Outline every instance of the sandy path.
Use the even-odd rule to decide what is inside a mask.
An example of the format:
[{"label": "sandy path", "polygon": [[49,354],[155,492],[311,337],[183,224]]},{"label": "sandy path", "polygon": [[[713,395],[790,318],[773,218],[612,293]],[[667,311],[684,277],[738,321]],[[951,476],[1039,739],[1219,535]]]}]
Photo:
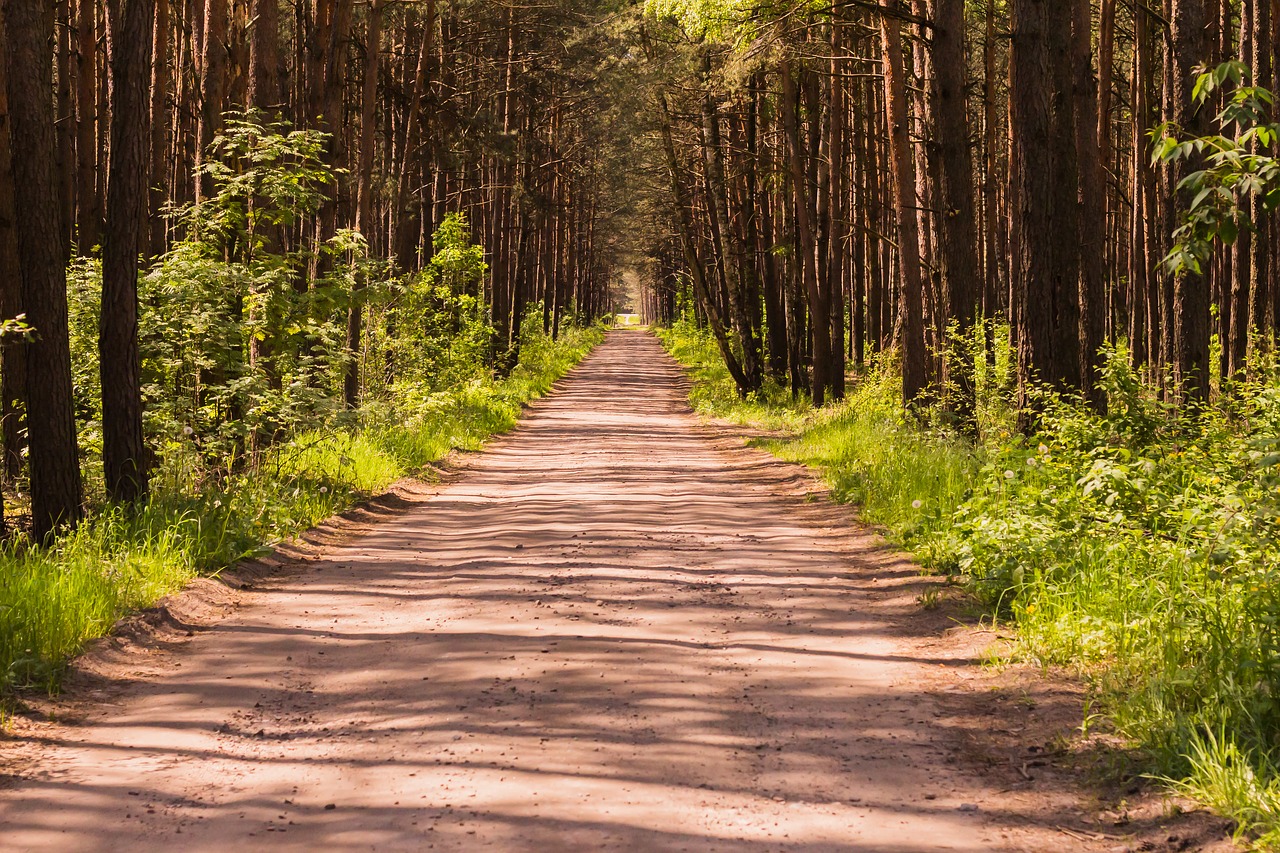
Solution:
[{"label": "sandy path", "polygon": [[801,499],[793,469],[714,437],[686,410],[681,374],[650,337],[616,332],[518,430],[431,499],[298,573],[257,590],[229,620],[150,662],[145,674],[78,724],[51,727],[33,765],[0,798],[0,846],[7,850],[665,850],[924,850],[1072,849],[1070,837],[1028,825],[999,786],[946,760],[956,746],[939,716],[937,680],[963,661],[904,634],[913,568],[846,524],[843,510]]}]

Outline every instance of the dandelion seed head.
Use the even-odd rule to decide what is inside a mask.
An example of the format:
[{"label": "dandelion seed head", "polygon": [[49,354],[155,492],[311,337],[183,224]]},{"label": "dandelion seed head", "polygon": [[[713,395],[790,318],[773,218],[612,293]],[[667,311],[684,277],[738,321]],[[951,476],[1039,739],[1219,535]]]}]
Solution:
[{"label": "dandelion seed head", "polygon": [[912,507],[917,510],[922,508],[923,504],[922,500],[917,499],[912,502]]},{"label": "dandelion seed head", "polygon": [[194,429],[188,425],[182,428],[182,432],[184,436],[190,436],[194,433]]},{"label": "dandelion seed head", "polygon": [[327,494],[328,490],[329,489],[325,486],[321,486],[319,489],[319,493],[322,494]]},{"label": "dandelion seed head", "polygon": [[1005,470],[1004,475],[1005,479],[1011,480],[1015,478],[1016,474],[1013,470]]}]

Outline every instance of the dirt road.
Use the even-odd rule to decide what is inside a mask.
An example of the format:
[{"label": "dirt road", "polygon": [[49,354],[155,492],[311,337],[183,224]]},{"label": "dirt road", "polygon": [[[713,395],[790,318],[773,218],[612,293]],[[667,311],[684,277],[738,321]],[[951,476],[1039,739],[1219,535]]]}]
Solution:
[{"label": "dirt road", "polygon": [[955,851],[1090,849],[1079,833],[1065,834],[999,779],[968,769],[946,704],[974,670],[965,653],[913,630],[915,568],[824,501],[806,501],[796,472],[701,426],[687,408],[682,374],[649,336],[617,331],[510,436],[471,463],[466,474],[370,532],[251,592],[227,619],[176,647],[155,649],[99,696],[79,697],[80,720],[37,727],[0,801],[0,845],[6,850],[511,850]]}]

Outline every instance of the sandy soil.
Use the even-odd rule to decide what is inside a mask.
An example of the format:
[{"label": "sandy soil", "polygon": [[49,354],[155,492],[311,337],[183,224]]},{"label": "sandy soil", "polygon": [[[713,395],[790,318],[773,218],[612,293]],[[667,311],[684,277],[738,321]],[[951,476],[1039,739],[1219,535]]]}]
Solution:
[{"label": "sandy soil", "polygon": [[42,719],[20,718],[0,754],[8,770],[0,794],[0,846],[7,850],[550,850],[917,851],[1206,849],[1223,827],[1206,819],[1170,821],[1159,804],[1136,807],[1092,794],[1070,761],[1070,727],[1079,723],[1079,693],[1069,683],[984,671],[974,660],[993,636],[949,626],[946,612],[920,609],[918,569],[826,500],[800,470],[745,448],[739,436],[701,424],[687,409],[684,376],[648,335],[617,331],[509,436],[438,488],[406,488],[270,571],[247,569],[229,587],[205,581],[86,655],[64,698],[35,706]]}]

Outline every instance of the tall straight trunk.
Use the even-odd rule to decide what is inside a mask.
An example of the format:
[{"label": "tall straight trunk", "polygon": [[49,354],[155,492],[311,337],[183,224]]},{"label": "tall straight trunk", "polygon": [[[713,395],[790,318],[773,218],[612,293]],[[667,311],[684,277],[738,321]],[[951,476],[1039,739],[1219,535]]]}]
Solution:
[{"label": "tall straight trunk", "polygon": [[865,116],[868,166],[866,200],[868,210],[866,235],[868,263],[867,270],[867,297],[868,337],[872,353],[881,353],[884,343],[884,265],[882,260],[886,242],[882,237],[884,232],[882,147],[880,142],[883,111],[876,109],[879,103],[882,88],[868,81]]},{"label": "tall straight trunk", "polygon": [[[1229,279],[1221,283],[1227,298],[1219,306],[1223,331],[1221,338],[1224,376],[1233,376],[1243,371],[1247,354],[1250,320],[1250,291],[1254,236],[1248,229],[1242,229],[1235,244],[1227,250],[1233,255]],[[1255,71],[1257,58],[1254,53],[1259,7],[1267,5],[1268,0],[1241,0],[1240,7],[1239,60]],[[1255,214],[1252,198],[1249,203],[1249,214]]]},{"label": "tall straight trunk", "polygon": [[[23,313],[21,274],[16,226],[15,190],[13,181],[10,113],[8,99],[6,62],[0,61],[0,319],[13,319]],[[5,484],[14,483],[21,471],[24,447],[25,356],[27,347],[22,339],[16,336],[0,342],[0,432],[3,442],[3,462],[0,469]],[[7,55],[6,36],[3,16],[0,12],[0,57]]]},{"label": "tall straight trunk", "polygon": [[78,58],[76,94],[77,126],[76,146],[78,175],[77,184],[77,249],[80,256],[88,255],[101,239],[101,223],[102,211],[98,180],[97,159],[97,51],[95,33],[95,0],[77,0],[77,36]]},{"label": "tall straight trunk", "polygon": [[[357,170],[357,204],[355,228],[368,236],[373,224],[373,171],[376,134],[376,113],[383,0],[371,0],[369,14],[363,87],[362,91],[359,154]],[[348,361],[344,377],[344,402],[347,408],[354,410],[359,403],[359,356],[363,307],[362,294],[365,283],[361,276],[356,277],[347,313],[346,346]]]},{"label": "tall straight trunk", "polygon": [[166,220],[161,211],[167,199],[165,174],[168,166],[167,156],[169,149],[167,114],[167,100],[171,84],[168,44],[170,29],[170,0],[156,0],[155,24],[153,34],[153,64],[151,76],[150,117],[151,138],[150,142],[151,232],[151,254],[155,257],[164,251],[166,240]]},{"label": "tall straight trunk", "polygon": [[102,398],[103,458],[107,494],[113,501],[134,502],[148,491],[142,421],[137,284],[140,254],[146,244],[149,162],[148,156],[150,121],[149,85],[156,0],[109,0],[107,8],[111,66],[111,140],[103,266],[99,345]]},{"label": "tall straight trunk", "polygon": [[732,324],[742,352],[741,361],[749,391],[758,391],[764,381],[757,336],[749,315],[743,272],[747,262],[742,244],[731,224],[718,107],[706,77],[710,67],[710,56],[704,56],[703,72],[705,89],[702,99],[702,138],[709,206],[711,210],[714,237],[722,263]]},{"label": "tall straight trunk", "polygon": [[827,282],[826,295],[828,302],[831,398],[840,401],[845,395],[845,367],[844,270],[845,245],[846,131],[847,110],[845,101],[844,60],[844,40],[845,28],[842,24],[838,4],[833,3],[830,30],[831,51],[828,104],[828,158],[830,165],[827,220]]},{"label": "tall straight trunk", "polygon": [[670,110],[664,94],[659,94],[657,99],[660,107],[662,139],[669,175],[671,191],[676,210],[676,225],[686,267],[694,288],[695,295],[707,319],[723,358],[740,395],[745,397],[750,391],[749,381],[731,347],[723,318],[715,301],[710,294],[703,267],[695,247],[688,195],[682,178],[671,127]]},{"label": "tall straight trunk", "polygon": [[984,286],[982,307],[984,319],[988,324],[987,344],[988,360],[994,360],[994,318],[998,311],[1002,264],[998,249],[998,235],[1003,229],[1005,221],[1001,215],[999,204],[998,157],[998,110],[995,90],[997,70],[996,53],[996,0],[987,0],[985,10],[985,22],[983,56],[984,70],[983,95],[983,152],[984,156],[982,197],[984,228]]},{"label": "tall straight trunk", "polygon": [[973,356],[966,346],[972,337],[975,314],[980,300],[978,251],[979,241],[975,223],[974,168],[969,138],[968,113],[965,93],[967,89],[964,35],[964,0],[936,0],[934,36],[934,114],[937,121],[939,194],[939,231],[948,317],[954,322],[963,345],[948,361],[949,376],[956,389],[955,413],[959,422],[967,428],[975,427],[975,382]]},{"label": "tall straight trunk", "polygon": [[283,105],[278,49],[279,43],[279,0],[252,0],[252,13],[253,21],[250,35],[248,104],[252,107],[270,115]]},{"label": "tall straight trunk", "polygon": [[1151,55],[1148,14],[1140,8],[1134,11],[1134,36],[1131,91],[1133,121],[1131,141],[1132,155],[1130,166],[1132,208],[1130,220],[1130,239],[1132,244],[1128,269],[1130,281],[1130,307],[1129,338],[1134,367],[1145,365],[1155,352],[1151,347],[1151,275],[1152,269],[1147,232],[1153,212],[1149,202],[1154,190],[1147,152],[1146,129],[1151,122],[1150,84],[1151,78]]},{"label": "tall straight trunk", "polygon": [[1018,245],[1014,265],[1013,288],[1019,300],[1018,361],[1024,428],[1030,426],[1031,385],[1038,379],[1064,391],[1080,388],[1079,300],[1077,229],[1078,181],[1069,61],[1065,42],[1069,40],[1072,8],[1057,6],[1059,0],[1017,0],[1012,5],[1011,90],[1011,132],[1016,205],[1013,215]]},{"label": "tall straight trunk", "polygon": [[[1172,0],[1170,23],[1171,78],[1167,85],[1168,109],[1175,124],[1192,137],[1204,136],[1211,132],[1211,109],[1197,107],[1192,96],[1196,67],[1211,56],[1214,34],[1211,29],[1212,10],[1207,0]],[[1187,402],[1196,405],[1208,401],[1210,374],[1209,356],[1210,326],[1209,280],[1206,275],[1187,270],[1174,277],[1172,314],[1174,319],[1173,354],[1177,380]],[[1197,160],[1180,160],[1173,166],[1169,184],[1174,188],[1199,165]]]},{"label": "tall straight trunk", "polygon": [[[1259,326],[1275,336],[1280,325],[1280,264],[1280,217],[1272,216],[1270,220],[1270,236],[1268,252],[1269,257],[1268,274],[1262,281],[1267,283],[1259,289],[1264,291],[1257,298],[1263,302],[1266,310],[1259,312],[1259,317],[1266,316],[1265,320],[1259,320]],[[1280,47],[1280,6],[1273,0],[1270,9],[1270,28],[1268,38],[1268,52],[1271,68],[1269,78],[1271,92],[1280,92],[1280,59],[1274,54]]]},{"label": "tall straight trunk", "polygon": [[[1268,290],[1276,286],[1275,275],[1275,235],[1280,234],[1280,224],[1275,216],[1265,216],[1261,201],[1256,195],[1251,200],[1251,220],[1261,225],[1250,241],[1248,263],[1247,293],[1240,295],[1248,301],[1248,317],[1243,330],[1238,331],[1247,343],[1250,335],[1258,335],[1269,327],[1267,314]],[[1253,31],[1254,47],[1251,79],[1258,85],[1274,85],[1276,43],[1273,37],[1277,23],[1280,23],[1280,4],[1272,0],[1254,0],[1256,7]],[[1240,358],[1234,369],[1242,369],[1245,365],[1244,359]]]},{"label": "tall straight trunk", "polygon": [[[750,190],[754,195],[753,202],[757,220],[748,225],[756,239],[765,309],[766,341],[770,376],[780,384],[785,381],[787,366],[787,338],[784,299],[779,283],[778,260],[774,252],[773,205],[769,182],[753,181]],[[756,75],[751,82],[751,119],[748,123],[747,144],[749,161],[753,164],[758,163],[762,173],[769,174],[772,166],[771,151],[769,144],[759,144],[765,125],[765,111],[764,82],[761,75]]]},{"label": "tall straight trunk", "polygon": [[[1122,170],[1114,162],[1114,146],[1112,140],[1112,112],[1115,54],[1116,0],[1099,0],[1097,134],[1098,160],[1104,209],[1102,228],[1105,242],[1109,231],[1112,251],[1103,261],[1113,270],[1125,270],[1128,261],[1124,256],[1125,247],[1118,236],[1122,226],[1116,212],[1119,192],[1108,192],[1108,174],[1122,174]],[[1125,315],[1119,310],[1110,310],[1105,318],[1104,339],[1109,335],[1113,341],[1118,336],[1115,329],[1119,317]],[[1108,285],[1109,293],[1114,301],[1123,300],[1123,293],[1116,285],[1116,275]]]},{"label": "tall straight trunk", "polygon": [[780,63],[783,98],[782,108],[784,129],[789,153],[789,167],[794,198],[795,227],[799,252],[800,279],[808,305],[812,345],[812,361],[811,392],[813,405],[822,407],[829,384],[830,350],[829,320],[825,300],[820,288],[817,265],[817,236],[805,159],[805,150],[800,133],[799,97],[789,58],[784,57]]},{"label": "tall straight trunk", "polygon": [[53,35],[51,7],[42,0],[9,0],[2,6],[9,45],[4,57],[7,64],[16,209],[23,213],[16,219],[23,300],[28,322],[37,332],[28,347],[27,371],[30,479],[33,534],[41,542],[60,526],[77,523],[81,516],[81,481],[72,395],[65,266],[60,243],[61,223],[53,158],[41,155],[54,150],[55,136],[52,98]]},{"label": "tall straight trunk", "polygon": [[870,198],[870,181],[869,128],[872,120],[866,108],[865,81],[856,81],[852,93],[853,136],[852,153],[853,172],[852,176],[851,233],[852,242],[850,304],[850,339],[849,355],[858,371],[864,367],[867,340],[870,334],[867,295],[871,278],[870,266],[875,253],[869,250],[870,221],[873,204]]},{"label": "tall straight trunk", "polygon": [[[201,107],[197,132],[196,168],[203,165],[207,150],[221,126],[227,90],[227,56],[226,43],[229,25],[227,0],[205,0],[200,83]],[[209,181],[203,177],[197,180],[197,201],[208,195],[210,187]]]},{"label": "tall straight trunk", "polygon": [[1099,127],[1105,128],[1105,120],[1100,114],[1098,85],[1092,69],[1092,20],[1089,0],[1072,0],[1071,60],[1075,73],[1073,89],[1075,121],[1075,139],[1079,168],[1079,250],[1080,272],[1079,288],[1082,391],[1093,407],[1100,410],[1105,407],[1105,396],[1098,386],[1101,376],[1100,351],[1104,342],[1106,322],[1105,273],[1106,247],[1105,168],[1099,138]]},{"label": "tall straight trunk", "polygon": [[[414,168],[420,160],[419,153],[427,148],[421,128],[428,124],[422,106],[431,84],[435,48],[436,20],[434,0],[428,0],[424,7],[422,31],[417,64],[408,101],[405,129],[404,146],[398,172],[396,210],[401,222],[397,238],[397,258],[404,269],[414,269],[418,262],[418,241],[414,226],[416,222],[411,210],[410,198],[416,194],[420,197],[417,206],[419,219],[427,206],[421,201],[421,189],[415,193],[411,188],[410,181]],[[513,109],[512,98],[507,94],[513,62],[512,52],[514,48],[510,43],[506,70],[508,85],[504,87],[504,135],[513,128],[509,119]]]},{"label": "tall straight trunk", "polygon": [[[332,0],[333,12],[325,49],[322,97],[322,130],[331,134],[329,142],[330,162],[337,167],[344,167],[347,154],[345,137],[342,126],[343,83],[346,71],[346,51],[352,24],[353,0]],[[348,211],[350,202],[349,183],[339,177],[333,195],[322,208],[320,237],[323,242],[336,232],[338,210]]]},{"label": "tall straight trunk", "polygon": [[[923,312],[923,274],[918,250],[919,240],[915,193],[916,184],[915,161],[910,145],[904,61],[898,20],[886,14],[881,16],[880,25],[882,37],[885,102],[887,108],[889,161],[892,175],[894,208],[897,224],[899,265],[902,284],[901,302],[903,395],[904,406],[912,406],[925,391],[927,374]],[[896,3],[888,8],[896,11]]]},{"label": "tall straight trunk", "polygon": [[57,0],[57,20],[56,24],[58,41],[57,74],[57,162],[61,211],[60,216],[64,226],[64,254],[70,258],[72,244],[75,238],[74,225],[76,221],[75,202],[75,186],[78,163],[75,156],[75,141],[76,129],[73,87],[74,73],[72,66],[77,64],[73,39],[74,22],[70,0]]}]

